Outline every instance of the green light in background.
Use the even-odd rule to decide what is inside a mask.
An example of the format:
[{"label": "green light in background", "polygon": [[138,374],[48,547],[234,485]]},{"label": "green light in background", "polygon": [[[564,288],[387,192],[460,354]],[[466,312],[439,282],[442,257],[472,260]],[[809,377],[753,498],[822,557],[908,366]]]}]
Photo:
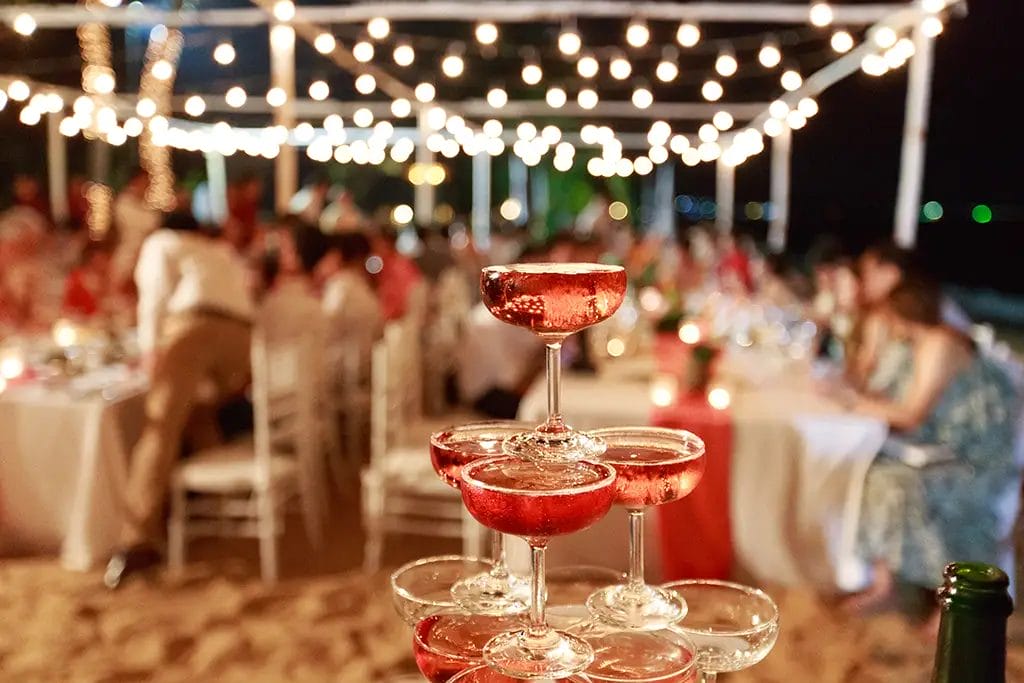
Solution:
[{"label": "green light in background", "polygon": [[758,202],[747,202],[745,205],[745,215],[750,220],[761,220],[764,216],[764,212],[763,205]]},{"label": "green light in background", "polygon": [[981,224],[989,223],[993,217],[992,209],[987,205],[983,204],[978,204],[973,207],[971,214],[973,220],[978,223]]},{"label": "green light in background", "polygon": [[943,206],[937,201],[929,201],[922,206],[922,216],[929,221],[936,221],[941,219],[944,214]]}]

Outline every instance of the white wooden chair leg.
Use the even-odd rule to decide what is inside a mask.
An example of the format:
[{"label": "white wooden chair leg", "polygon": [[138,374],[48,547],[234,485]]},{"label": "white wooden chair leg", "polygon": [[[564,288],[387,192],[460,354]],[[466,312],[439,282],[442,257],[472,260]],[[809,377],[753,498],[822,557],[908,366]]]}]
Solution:
[{"label": "white wooden chair leg", "polygon": [[257,492],[258,500],[257,504],[258,510],[258,530],[260,555],[261,577],[266,583],[276,583],[278,576],[277,549],[277,513],[274,508],[272,496],[269,492]]},{"label": "white wooden chair leg", "polygon": [[172,487],[170,516],[168,524],[168,569],[173,574],[180,574],[183,570],[185,562],[186,548],[187,501],[185,488],[175,483]]}]

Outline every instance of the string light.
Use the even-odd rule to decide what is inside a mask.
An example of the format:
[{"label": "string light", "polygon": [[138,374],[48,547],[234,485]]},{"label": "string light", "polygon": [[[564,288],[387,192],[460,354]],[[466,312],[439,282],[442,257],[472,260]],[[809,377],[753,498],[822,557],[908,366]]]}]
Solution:
[{"label": "string light", "polygon": [[536,127],[532,122],[526,121],[519,124],[516,129],[517,138],[528,142],[536,137],[537,133]]},{"label": "string light", "polygon": [[173,75],[174,69],[170,62],[165,59],[159,59],[151,66],[151,72],[154,78],[161,81],[168,81]]},{"label": "string light", "polygon": [[874,76],[880,76],[885,74],[889,70],[884,58],[876,54],[868,54],[861,60],[861,68],[867,75]]},{"label": "string light", "polygon": [[669,148],[673,153],[680,154],[689,147],[689,140],[683,135],[677,135],[672,136],[669,142]]},{"label": "string light", "polygon": [[781,61],[781,52],[777,44],[774,40],[769,39],[764,42],[758,53],[758,59],[761,65],[766,68],[772,68],[778,65]]},{"label": "string light", "polygon": [[500,121],[493,119],[489,119],[483,123],[482,129],[485,135],[492,138],[497,138],[503,133],[503,126]]},{"label": "string light", "polygon": [[594,78],[597,74],[599,70],[599,62],[591,55],[583,55],[577,62],[577,71],[581,77],[588,78]]},{"label": "string light", "polygon": [[273,6],[273,15],[278,21],[285,22],[291,21],[295,15],[295,8],[294,3],[290,0],[277,0]]},{"label": "string light", "polygon": [[654,100],[652,92],[646,87],[641,86],[634,89],[631,98],[631,100],[634,106],[639,109],[647,109],[652,105]]},{"label": "string light", "polygon": [[719,136],[719,130],[714,125],[707,123],[701,125],[698,131],[698,138],[703,142],[713,142],[717,140]]},{"label": "string light", "polygon": [[372,112],[366,108],[359,108],[353,113],[352,120],[355,125],[362,128],[366,128],[372,125],[374,118]]},{"label": "string light", "polygon": [[144,125],[140,119],[135,117],[130,117],[124,121],[123,128],[126,134],[130,137],[137,137],[143,133]]},{"label": "string light", "polygon": [[375,17],[370,20],[367,25],[367,32],[374,40],[382,40],[388,36],[390,32],[390,24],[387,18],[381,17]]},{"label": "string light", "polygon": [[843,54],[851,50],[854,45],[854,40],[850,33],[844,30],[838,30],[832,34],[830,41],[831,46],[834,51],[838,53]]},{"label": "string light", "polygon": [[486,97],[489,106],[495,109],[501,109],[507,104],[508,98],[507,92],[502,87],[494,87],[489,90]]},{"label": "string light", "polygon": [[808,97],[802,99],[798,102],[797,109],[801,114],[807,118],[811,118],[818,113],[819,109],[818,103],[812,98]]},{"label": "string light", "polygon": [[19,114],[19,120],[24,124],[33,126],[39,123],[41,119],[41,113],[36,109],[32,107],[24,107]]},{"label": "string light", "polygon": [[[236,109],[242,107],[247,102],[247,94],[245,90],[239,86],[230,87],[225,94],[225,102],[231,107]],[[142,111],[138,111],[139,115],[144,117],[146,116]]]},{"label": "string light", "polygon": [[782,100],[774,100],[769,106],[769,115],[777,119],[782,119],[787,115],[790,110],[789,104]]},{"label": "string light", "polygon": [[647,135],[647,140],[650,145],[661,145],[665,143],[671,134],[671,126],[665,121],[659,120],[652,123]]},{"label": "string light", "polygon": [[803,80],[799,72],[793,69],[789,69],[784,72],[780,78],[780,83],[785,90],[792,92],[800,88],[803,82]]},{"label": "string light", "polygon": [[940,18],[935,16],[929,16],[924,19],[921,24],[922,33],[927,37],[932,38],[936,37],[941,34],[944,28],[943,24]]},{"label": "string light", "polygon": [[398,98],[393,101],[390,108],[393,115],[398,118],[406,118],[411,114],[412,106],[408,99],[402,98]]},{"label": "string light", "polygon": [[539,64],[535,61],[528,61],[522,68],[521,76],[524,83],[528,85],[536,85],[543,79],[543,72]]},{"label": "string light", "polygon": [[266,100],[269,105],[273,107],[279,107],[284,105],[287,101],[287,94],[283,88],[275,86],[268,90],[266,96]]},{"label": "string light", "polygon": [[336,49],[337,43],[335,38],[330,32],[323,32],[318,34],[314,40],[314,48],[321,54],[330,54]]},{"label": "string light", "polygon": [[575,28],[565,27],[560,33],[558,39],[558,47],[561,53],[567,56],[572,56],[578,54],[582,46],[582,40]]},{"label": "string light", "polygon": [[434,86],[427,82],[421,82],[415,88],[414,93],[417,100],[422,103],[432,102],[436,94],[436,90]]},{"label": "string light", "polygon": [[720,145],[716,142],[703,142],[697,149],[700,160],[707,162],[716,160],[720,156],[722,151]]},{"label": "string light", "polygon": [[791,110],[786,117],[786,124],[793,129],[799,129],[806,125],[807,119],[802,113],[796,110]]},{"label": "string light", "polygon": [[736,58],[731,52],[723,50],[716,59],[715,68],[718,74],[724,77],[729,77],[735,74],[738,68],[738,63]]},{"label": "string light", "polygon": [[599,99],[597,92],[590,88],[585,88],[580,90],[577,96],[577,102],[580,107],[588,110],[593,109],[597,106]]},{"label": "string light", "polygon": [[374,92],[376,88],[376,81],[373,75],[365,73],[358,76],[354,81],[355,89],[361,94],[368,95]]},{"label": "string light", "polygon": [[34,33],[37,27],[37,22],[29,13],[21,13],[15,17],[11,25],[14,31],[20,35],[28,37]]},{"label": "string light", "polygon": [[221,65],[225,66],[233,63],[236,57],[236,52],[231,42],[223,41],[216,46],[213,52],[213,57],[214,61]]},{"label": "string light", "polygon": [[498,30],[495,24],[488,22],[478,23],[475,29],[475,36],[477,41],[483,45],[491,45],[495,43],[498,37]]},{"label": "string light", "polygon": [[366,63],[372,60],[374,56],[374,45],[366,40],[357,42],[353,47],[352,52],[353,57],[360,63]]},{"label": "string light", "polygon": [[893,46],[896,42],[898,38],[897,34],[891,27],[885,26],[880,26],[873,32],[872,37],[873,42],[879,47],[886,49]]},{"label": "string light", "polygon": [[439,106],[432,106],[424,113],[424,121],[426,126],[433,131],[438,131],[444,128],[447,118],[447,114],[443,108]]},{"label": "string light", "polygon": [[[156,114],[157,106],[154,100],[148,97],[141,97],[136,104],[136,113],[143,118],[151,118]],[[231,90],[229,90],[227,95],[231,95]]]},{"label": "string light", "polygon": [[560,87],[552,87],[547,90],[545,97],[546,103],[553,108],[561,108],[567,103],[567,95],[565,90]]},{"label": "string light", "polygon": [[552,163],[555,169],[562,172],[568,172],[573,166],[574,161],[572,156],[556,155]]},{"label": "string light", "polygon": [[7,86],[7,94],[12,101],[21,102],[27,100],[31,94],[31,90],[27,83],[21,80],[14,80]]},{"label": "string light", "polygon": [[310,98],[316,101],[322,101],[327,99],[330,94],[330,86],[323,80],[316,80],[309,84],[308,91]]},{"label": "string light", "polygon": [[679,69],[676,61],[678,57],[678,51],[674,48],[670,46],[665,46],[662,51],[661,58],[655,70],[655,74],[658,79],[663,82],[670,82],[676,79],[679,73]]},{"label": "string light", "polygon": [[184,109],[189,116],[198,117],[204,113],[206,109],[206,104],[202,97],[196,95],[192,95],[185,100]]},{"label": "string light", "polygon": [[645,156],[641,156],[633,161],[633,169],[636,174],[643,176],[645,176],[652,172],[654,165],[651,159]]},{"label": "string light", "polygon": [[448,53],[442,60],[441,64],[442,72],[449,78],[458,78],[464,73],[464,61],[461,55],[454,53]]},{"label": "string light", "polygon": [[765,134],[774,138],[781,134],[784,130],[784,125],[782,121],[776,118],[769,118],[764,122],[763,127]]},{"label": "string light", "polygon": [[58,126],[58,132],[65,137],[72,137],[76,135],[80,132],[80,128],[74,118],[70,117],[65,117],[60,122]]},{"label": "string light", "polygon": [[640,48],[647,44],[650,38],[650,32],[646,22],[640,19],[634,19],[629,24],[626,31],[626,40],[628,44],[635,48]]},{"label": "string light", "polygon": [[825,27],[832,23],[834,16],[832,8],[827,2],[817,1],[811,5],[809,12],[809,20],[814,26],[821,27]]},{"label": "string light", "polygon": [[113,74],[105,69],[97,72],[92,79],[92,89],[95,93],[102,94],[109,94],[113,92],[116,86],[116,82]]},{"label": "string light", "polygon": [[694,47],[700,40],[701,36],[701,32],[699,28],[696,24],[684,22],[678,28],[676,36],[677,42],[684,47]]},{"label": "string light", "polygon": [[609,62],[609,72],[612,77],[618,80],[624,80],[628,78],[632,72],[632,68],[631,64],[624,54],[619,53]]},{"label": "string light", "polygon": [[725,131],[731,128],[734,124],[734,117],[726,111],[719,111],[714,114],[712,121],[713,125],[719,130]]},{"label": "string light", "polygon": [[717,101],[723,96],[724,90],[719,82],[712,80],[707,80],[703,85],[701,91],[702,96],[709,101]]},{"label": "string light", "polygon": [[407,67],[413,64],[415,57],[415,51],[411,45],[403,42],[395,46],[393,53],[393,59],[396,64],[403,67]]}]

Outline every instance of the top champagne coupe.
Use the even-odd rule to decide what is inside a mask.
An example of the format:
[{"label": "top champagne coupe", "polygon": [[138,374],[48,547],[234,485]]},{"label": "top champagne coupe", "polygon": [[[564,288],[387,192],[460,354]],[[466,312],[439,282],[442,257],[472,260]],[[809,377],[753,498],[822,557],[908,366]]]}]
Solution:
[{"label": "top champagne coupe", "polygon": [[572,334],[603,321],[615,313],[624,300],[627,284],[623,267],[592,263],[526,263],[484,267],[481,274],[481,292],[483,301],[493,315],[504,322],[529,329],[540,337],[547,346],[547,379],[548,419],[533,431],[506,440],[505,449],[508,454],[535,459],[564,460],[592,457],[604,451],[604,445],[600,440],[574,430],[564,422],[560,410],[560,351],[562,342]]}]

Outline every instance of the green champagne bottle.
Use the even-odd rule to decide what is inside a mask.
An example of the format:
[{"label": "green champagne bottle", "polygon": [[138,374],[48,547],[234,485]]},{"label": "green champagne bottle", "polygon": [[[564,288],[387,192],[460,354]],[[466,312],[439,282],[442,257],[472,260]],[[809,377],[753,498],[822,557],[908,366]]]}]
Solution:
[{"label": "green champagne bottle", "polygon": [[938,590],[941,618],[932,683],[1005,683],[1007,619],[1013,610],[1013,604],[1008,592],[1008,576],[996,566],[980,563],[958,562],[947,565],[944,571],[944,585]]}]

